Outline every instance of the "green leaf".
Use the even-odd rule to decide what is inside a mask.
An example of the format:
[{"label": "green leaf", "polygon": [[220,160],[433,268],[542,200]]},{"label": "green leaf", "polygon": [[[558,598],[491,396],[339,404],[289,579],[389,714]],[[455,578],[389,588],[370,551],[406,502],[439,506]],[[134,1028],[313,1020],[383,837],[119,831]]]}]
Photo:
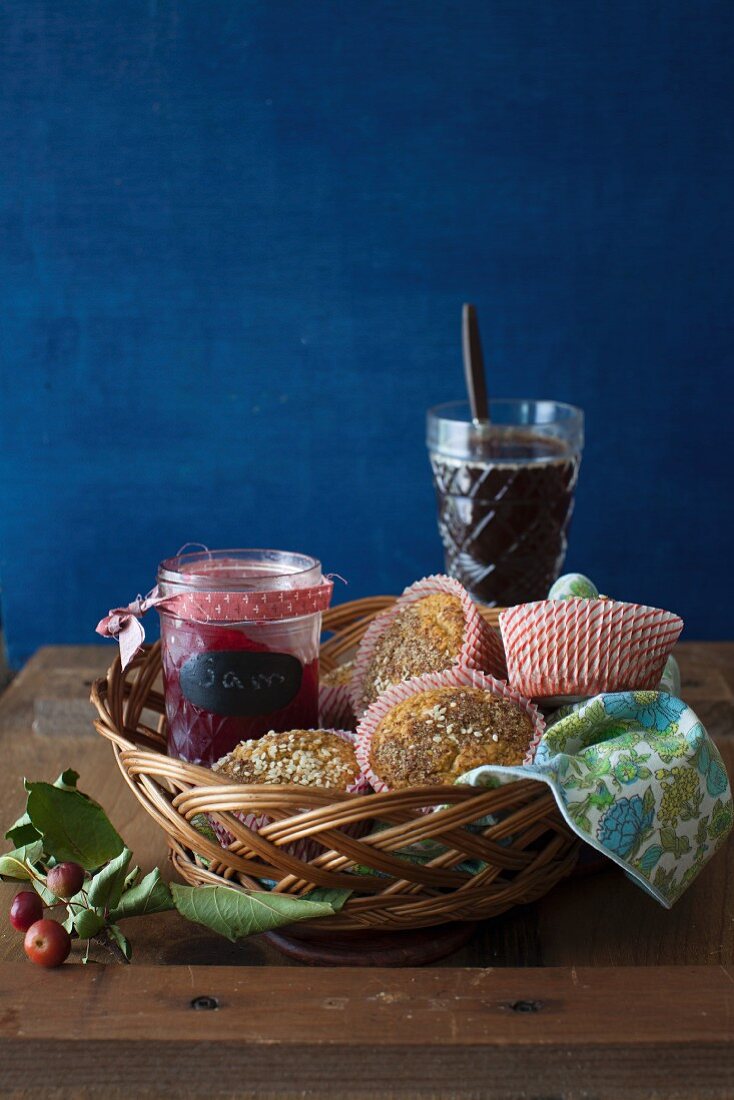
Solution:
[{"label": "green leaf", "polygon": [[673,829],[669,827],[665,827],[660,830],[660,840],[664,851],[676,853],[678,839]]},{"label": "green leaf", "polygon": [[132,888],[135,884],[140,874],[141,868],[136,864],[128,873],[125,879],[123,889],[126,891]]},{"label": "green leaf", "polygon": [[354,891],[345,889],[339,889],[324,887],[317,887],[304,896],[304,900],[311,902],[323,902],[329,904],[335,912],[340,911],[345,903]]},{"label": "green leaf", "polygon": [[81,939],[88,939],[97,934],[105,926],[105,921],[104,914],[98,912],[93,909],[82,909],[72,917],[74,926],[78,934]]},{"label": "green leaf", "polygon": [[[81,891],[66,901],[67,909],[67,917],[71,922],[73,928],[75,919],[82,911],[86,911],[89,907],[86,898]],[[99,913],[104,916],[103,910]]]},{"label": "green leaf", "polygon": [[27,867],[28,862],[33,864],[42,857],[43,847],[41,841],[35,841],[10,851],[0,856],[0,876],[16,879],[27,880],[33,877]]},{"label": "green leaf", "polygon": [[27,809],[30,820],[43,839],[44,850],[58,860],[70,860],[78,862],[87,870],[95,870],[122,852],[124,844],[102,809],[95,802],[76,790],[63,789],[44,782],[25,783],[29,792]]},{"label": "green leaf", "polygon": [[203,925],[235,942],[239,939],[302,920],[332,915],[336,912],[331,904],[309,901],[287,895],[262,892],[244,892],[229,887],[215,886],[188,887],[173,883],[171,889],[174,903],[178,911],[187,919]]},{"label": "green leaf", "polygon": [[655,798],[652,787],[648,787],[645,792],[643,798],[643,809],[646,815],[655,809]]},{"label": "green leaf", "polygon": [[168,885],[161,878],[160,870],[156,867],[137,885],[125,891],[116,906],[110,914],[110,919],[116,921],[122,918],[161,912],[175,908]]},{"label": "green leaf", "polygon": [[16,856],[13,851],[0,856],[0,877],[10,878],[17,880],[29,880],[31,876],[24,861]]},{"label": "green leaf", "polygon": [[30,823],[26,824],[25,823],[11,827],[5,835],[13,843],[15,847],[21,847],[41,839],[39,833]]},{"label": "green leaf", "polygon": [[206,814],[201,813],[193,816],[189,822],[194,829],[206,838],[217,844],[220,844],[215,832],[212,827]]},{"label": "green leaf", "polygon": [[590,805],[600,809],[612,805],[615,800],[613,794],[604,785],[598,792],[590,794],[588,800]]},{"label": "green leaf", "polygon": [[76,790],[76,785],[80,775],[72,769],[67,769],[59,775],[52,785],[60,789],[71,790]]},{"label": "green leaf", "polygon": [[638,861],[641,870],[648,875],[657,864],[663,853],[663,848],[659,845],[652,845],[642,854]]},{"label": "green leaf", "polygon": [[690,851],[691,847],[689,838],[685,835],[676,838],[676,849],[675,853],[676,857],[679,857],[686,852]]},{"label": "green leaf", "polygon": [[33,842],[40,839],[40,835],[32,824],[28,816],[25,812],[6,832],[5,837],[10,840],[16,848]]},{"label": "green leaf", "polygon": [[128,962],[130,962],[132,955],[132,948],[130,943],[116,924],[112,924],[107,927],[107,932],[111,940],[117,944]]},{"label": "green leaf", "polygon": [[87,891],[88,902],[91,906],[106,909],[112,908],[118,904],[123,891],[128,866],[132,857],[130,849],[124,848],[120,855],[114,858],[93,877]]}]

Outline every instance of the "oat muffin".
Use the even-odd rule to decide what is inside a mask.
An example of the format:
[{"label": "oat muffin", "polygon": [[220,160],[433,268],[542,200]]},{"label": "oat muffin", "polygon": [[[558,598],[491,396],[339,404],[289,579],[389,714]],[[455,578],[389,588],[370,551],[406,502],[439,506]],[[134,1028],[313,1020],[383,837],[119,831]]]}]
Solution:
[{"label": "oat muffin", "polygon": [[400,789],[429,784],[450,784],[467,771],[484,764],[520,765],[534,733],[533,723],[524,710],[515,703],[475,687],[443,687],[420,692],[400,702],[385,715],[376,727],[369,748],[369,760],[372,772],[390,788]]},{"label": "oat muffin", "polygon": [[284,732],[270,732],[257,740],[243,741],[231,752],[211,766],[214,770],[244,784],[290,784],[338,790],[345,790],[358,781],[360,771],[352,743],[333,732],[324,730],[295,730]]},{"label": "oat muffin", "polygon": [[361,704],[365,709],[390,686],[424,673],[442,671],[453,666],[462,649],[467,624],[461,601],[456,595],[440,592],[423,597],[405,606],[379,637],[364,673]]},{"label": "oat muffin", "polygon": [[354,661],[348,661],[337,666],[329,672],[325,673],[320,676],[320,687],[341,687],[349,685],[351,681],[354,669]]}]

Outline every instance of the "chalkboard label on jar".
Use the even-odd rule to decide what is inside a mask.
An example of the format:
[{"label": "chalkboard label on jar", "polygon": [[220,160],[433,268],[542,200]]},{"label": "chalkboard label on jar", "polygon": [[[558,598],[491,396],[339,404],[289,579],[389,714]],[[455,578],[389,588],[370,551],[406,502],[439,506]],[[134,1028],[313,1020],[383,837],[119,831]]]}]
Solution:
[{"label": "chalkboard label on jar", "polygon": [[302,664],[291,654],[245,651],[204,652],[194,655],[185,662],[180,672],[180,687],[185,697],[196,707],[219,715],[248,717],[268,714],[285,708],[298,694],[302,679]]}]

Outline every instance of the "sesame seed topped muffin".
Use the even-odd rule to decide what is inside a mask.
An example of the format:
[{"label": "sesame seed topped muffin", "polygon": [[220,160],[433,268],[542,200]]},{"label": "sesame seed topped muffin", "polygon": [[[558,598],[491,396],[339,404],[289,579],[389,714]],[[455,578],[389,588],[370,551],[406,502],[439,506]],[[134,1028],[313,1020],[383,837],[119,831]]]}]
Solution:
[{"label": "sesame seed topped muffin", "polygon": [[391,685],[427,672],[441,671],[452,666],[460,654],[464,642],[466,621],[461,601],[457,596],[443,592],[436,592],[405,605],[386,628],[377,641],[362,678],[362,707],[368,707]]},{"label": "sesame seed topped muffin", "polygon": [[453,783],[466,772],[481,765],[521,765],[534,733],[533,721],[517,703],[476,687],[442,687],[418,692],[405,699],[389,710],[374,729],[369,748],[370,769],[390,789],[400,789],[422,785]]},{"label": "sesame seed topped muffin", "polygon": [[325,730],[295,730],[284,732],[270,732],[257,740],[241,742],[235,749],[212,766],[214,770],[244,784],[290,784],[338,790],[346,790],[359,781],[359,769],[352,742],[334,732]]},{"label": "sesame seed topped muffin", "polygon": [[320,685],[324,687],[340,687],[350,684],[354,669],[354,661],[351,660],[338,665],[329,672],[325,673],[320,676]]}]

